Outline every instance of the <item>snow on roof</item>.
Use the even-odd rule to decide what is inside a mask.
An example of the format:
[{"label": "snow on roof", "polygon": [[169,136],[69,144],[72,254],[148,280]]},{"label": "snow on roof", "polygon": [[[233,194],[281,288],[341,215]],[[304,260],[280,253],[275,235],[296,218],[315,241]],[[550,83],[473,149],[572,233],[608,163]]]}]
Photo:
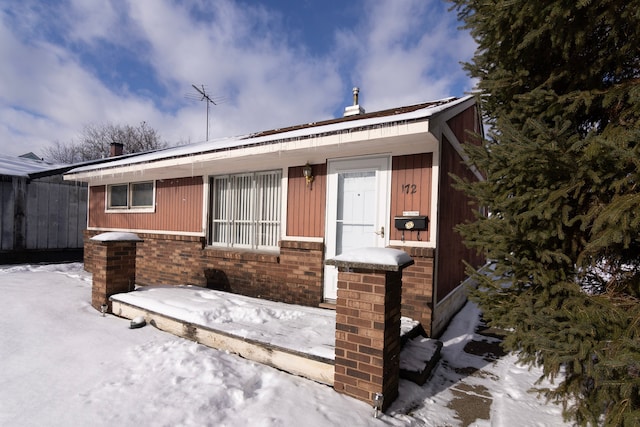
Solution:
[{"label": "snow on roof", "polygon": [[28,177],[32,174],[40,173],[50,171],[54,171],[63,168],[65,165],[51,163],[26,157],[13,157],[0,155],[0,175],[24,177]]},{"label": "snow on roof", "polygon": [[134,164],[147,163],[167,159],[183,157],[273,143],[279,141],[301,139],[317,135],[329,134],[356,128],[364,128],[393,123],[424,119],[462,103],[474,97],[470,95],[462,98],[451,97],[416,105],[396,108],[375,112],[277,129],[233,137],[222,138],[149,152],[126,158],[121,158],[103,163],[75,168],[68,172],[72,174]]}]

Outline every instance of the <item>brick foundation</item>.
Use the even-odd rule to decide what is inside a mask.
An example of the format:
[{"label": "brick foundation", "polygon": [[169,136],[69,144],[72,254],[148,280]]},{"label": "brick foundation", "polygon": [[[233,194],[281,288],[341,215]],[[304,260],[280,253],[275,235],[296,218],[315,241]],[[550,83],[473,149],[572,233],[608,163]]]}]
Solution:
[{"label": "brick foundation", "polygon": [[[137,234],[143,241],[137,245],[136,270],[136,283],[140,285],[179,284],[187,284],[222,290],[248,296],[309,306],[317,306],[322,302],[324,246],[322,242],[281,241],[279,254],[262,252],[206,247],[202,238],[198,237],[142,233]],[[85,269],[90,272],[94,271],[96,242],[89,239],[98,232],[85,231]]]},{"label": "brick foundation", "polygon": [[[137,233],[145,241],[138,244],[136,281],[141,285],[174,284],[188,284],[222,290],[244,295],[309,306],[318,306],[323,300],[323,242],[281,241],[279,254],[214,248],[205,246],[201,237],[195,237]],[[402,315],[420,321],[428,335],[432,333],[434,249],[430,248],[403,247],[398,249],[408,252],[415,264],[403,270]],[[90,238],[99,232],[85,231],[85,244],[84,255],[85,269],[91,273],[94,269],[94,243]]]}]

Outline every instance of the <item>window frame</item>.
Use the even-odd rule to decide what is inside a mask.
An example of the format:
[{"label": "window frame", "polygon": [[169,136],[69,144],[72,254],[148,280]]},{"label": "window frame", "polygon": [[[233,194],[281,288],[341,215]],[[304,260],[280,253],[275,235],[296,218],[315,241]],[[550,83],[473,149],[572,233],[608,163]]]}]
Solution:
[{"label": "window frame", "polygon": [[[155,212],[156,190],[156,180],[149,180],[147,181],[140,181],[124,183],[112,184],[106,186],[105,203],[105,211],[112,213],[144,213]],[[134,205],[133,203],[135,195],[134,196],[136,186],[144,185],[146,184],[151,184],[151,204],[145,205]],[[126,205],[120,205],[116,206],[112,205],[112,189],[119,187],[126,187]]]},{"label": "window frame", "polygon": [[[264,251],[270,252],[279,250],[279,243],[281,236],[283,212],[282,201],[283,192],[282,169],[269,170],[209,176],[209,210],[207,243],[212,247],[243,250]],[[250,187],[246,187],[249,180]]]}]

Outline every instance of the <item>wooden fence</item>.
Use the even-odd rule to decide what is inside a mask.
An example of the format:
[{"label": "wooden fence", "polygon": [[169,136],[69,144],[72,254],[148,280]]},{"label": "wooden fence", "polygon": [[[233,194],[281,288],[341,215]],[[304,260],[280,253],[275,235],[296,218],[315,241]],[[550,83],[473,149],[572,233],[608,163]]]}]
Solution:
[{"label": "wooden fence", "polygon": [[83,231],[86,227],[87,209],[87,189],[85,185],[65,182],[52,177],[35,180],[12,176],[0,176],[0,252],[4,253],[11,252],[51,250],[82,249],[83,245]]}]

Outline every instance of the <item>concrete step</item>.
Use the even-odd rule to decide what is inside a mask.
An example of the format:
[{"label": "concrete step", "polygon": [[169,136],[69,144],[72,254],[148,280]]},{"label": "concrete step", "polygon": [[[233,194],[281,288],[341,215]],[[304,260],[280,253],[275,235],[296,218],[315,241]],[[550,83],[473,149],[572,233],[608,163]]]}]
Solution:
[{"label": "concrete step", "polygon": [[421,325],[419,324],[409,332],[403,335],[401,339],[402,347],[400,355],[400,377],[413,382],[419,385],[423,385],[427,380],[438,362],[443,343],[436,339],[429,338]]}]

